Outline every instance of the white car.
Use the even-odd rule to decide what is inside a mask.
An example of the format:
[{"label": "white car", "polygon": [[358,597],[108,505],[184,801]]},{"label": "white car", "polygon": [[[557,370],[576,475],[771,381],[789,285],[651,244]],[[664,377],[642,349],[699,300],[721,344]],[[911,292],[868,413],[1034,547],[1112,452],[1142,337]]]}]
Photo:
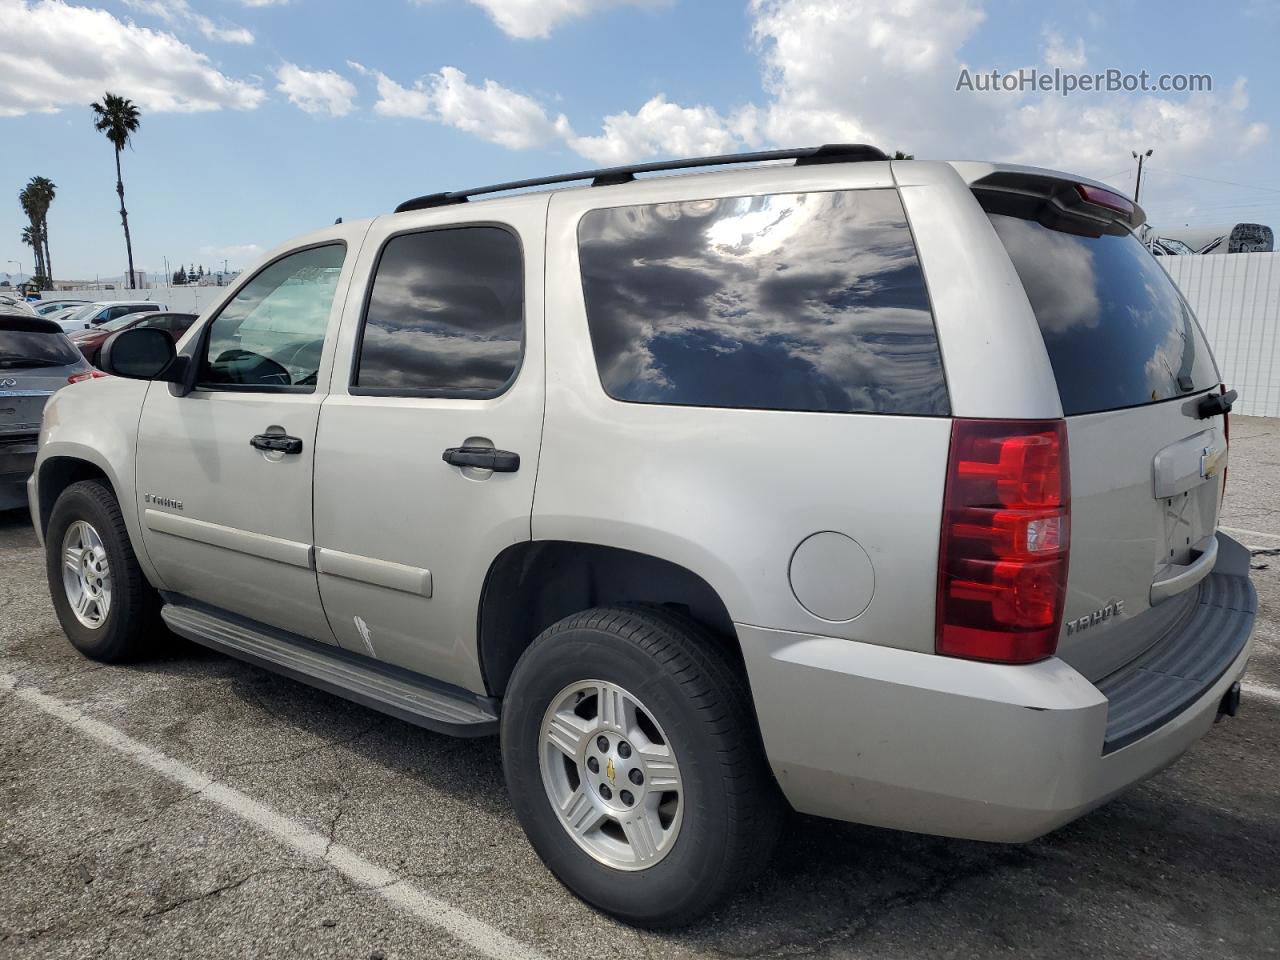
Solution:
[{"label": "white car", "polygon": [[64,299],[58,300],[38,301],[30,305],[38,316],[49,318],[87,305],[89,301],[82,299]]},{"label": "white car", "polygon": [[53,313],[48,316],[59,324],[66,333],[90,329],[110,320],[133,313],[151,311],[167,311],[167,305],[153,301],[129,300],[127,301],[107,301],[88,303],[64,313]]},{"label": "white car", "polygon": [[3,307],[6,314],[13,315],[35,316],[35,312],[30,305],[22,298],[0,293],[0,307]]}]

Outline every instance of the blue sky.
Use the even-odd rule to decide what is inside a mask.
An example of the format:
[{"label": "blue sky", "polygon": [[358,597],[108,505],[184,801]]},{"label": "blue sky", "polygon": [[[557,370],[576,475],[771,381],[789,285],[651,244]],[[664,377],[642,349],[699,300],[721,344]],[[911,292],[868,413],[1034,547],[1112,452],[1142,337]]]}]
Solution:
[{"label": "blue sky", "polygon": [[[610,163],[785,145],[860,140],[934,159],[1004,159],[1076,170],[1133,190],[1132,148],[1155,148],[1141,198],[1155,224],[1261,221],[1280,227],[1280,98],[1272,66],[1280,30],[1280,2],[1169,3],[1153,18],[1149,2],[1038,4],[1005,0],[370,0],[121,0],[88,5],[49,0],[0,0],[0,183],[12,198],[32,174],[54,179],[59,192],[48,222],[58,278],[120,274],[124,261],[110,145],[93,129],[88,103],[106,89],[134,99],[143,110],[143,125],[123,162],[137,266],[153,271],[179,262],[244,267],[261,251],[334,219],[375,215],[418,193]],[[956,92],[958,71],[1056,67],[1084,72],[1106,70],[1211,74],[1213,93],[1035,94]],[[24,218],[13,199],[0,204],[0,260],[20,259],[29,272],[32,252],[18,242]]]}]

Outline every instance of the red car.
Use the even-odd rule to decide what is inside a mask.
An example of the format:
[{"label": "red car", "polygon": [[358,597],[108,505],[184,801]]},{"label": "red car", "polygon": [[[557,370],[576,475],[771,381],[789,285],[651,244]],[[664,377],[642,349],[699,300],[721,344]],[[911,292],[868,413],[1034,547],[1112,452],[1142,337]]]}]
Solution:
[{"label": "red car", "polygon": [[68,334],[69,338],[91,364],[97,365],[102,345],[115,332],[136,327],[141,328],[156,328],[165,330],[176,342],[198,318],[196,314],[169,312],[149,312],[128,314],[106,322],[94,328]]}]

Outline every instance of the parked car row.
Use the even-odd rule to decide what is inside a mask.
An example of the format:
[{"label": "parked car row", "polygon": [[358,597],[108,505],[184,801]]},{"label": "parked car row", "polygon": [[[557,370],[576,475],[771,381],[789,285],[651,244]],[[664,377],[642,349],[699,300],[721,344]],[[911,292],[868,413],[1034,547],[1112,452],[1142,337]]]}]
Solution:
[{"label": "parked car row", "polygon": [[157,311],[126,313],[87,329],[75,331],[68,336],[70,340],[93,366],[97,366],[102,345],[113,333],[123,330],[137,328],[152,328],[164,331],[176,342],[197,319],[197,314]]},{"label": "parked car row", "polygon": [[49,317],[59,323],[64,331],[69,333],[81,330],[87,330],[129,314],[167,310],[167,304],[141,300],[130,301],[106,301],[74,304],[68,309],[51,313]]},{"label": "parked car row", "polygon": [[[83,380],[106,375],[96,369],[103,343],[115,332],[136,327],[160,330],[176,341],[197,319],[195,314],[167,312],[161,304],[144,302],[88,303],[84,301],[51,301],[33,304],[8,296],[0,296],[0,510],[19,508],[27,505],[25,482],[33,466],[44,405],[57,389]],[[75,321],[68,335],[68,321],[55,319],[69,310],[72,314],[89,318],[85,322]]]},{"label": "parked car row", "polygon": [[1272,252],[1274,248],[1274,232],[1270,226],[1254,223],[1237,223],[1218,226],[1174,227],[1160,235],[1149,225],[1144,225],[1138,232],[1139,237],[1155,256],[1223,254],[1258,252]]}]

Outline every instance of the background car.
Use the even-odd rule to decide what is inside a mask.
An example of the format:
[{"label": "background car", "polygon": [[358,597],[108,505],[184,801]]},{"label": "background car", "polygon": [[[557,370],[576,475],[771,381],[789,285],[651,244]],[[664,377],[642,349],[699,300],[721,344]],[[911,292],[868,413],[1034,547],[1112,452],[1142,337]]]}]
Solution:
[{"label": "background car", "polygon": [[88,330],[81,330],[69,334],[69,338],[88,361],[96,366],[102,346],[112,334],[121,330],[137,327],[158,328],[168,333],[176,342],[197,319],[197,314],[161,312],[144,312],[127,314],[105,322]]},{"label": "background car", "polygon": [[68,314],[54,314],[52,318],[58,322],[64,332],[69,333],[88,329],[130,313],[167,310],[167,304],[146,301],[105,301],[90,303]]},{"label": "background car", "polygon": [[58,300],[42,301],[32,305],[37,315],[44,317],[50,317],[67,311],[71,309],[80,308],[90,303],[83,299],[62,299]]},{"label": "background car", "polygon": [[0,295],[0,312],[28,316],[34,316],[34,312],[30,306],[23,299],[7,295]]},{"label": "background car", "polygon": [[0,412],[0,510],[26,506],[25,482],[33,467],[44,406],[49,397],[73,378],[93,374],[92,367],[74,347],[56,323],[14,311],[6,305],[0,305]]}]

